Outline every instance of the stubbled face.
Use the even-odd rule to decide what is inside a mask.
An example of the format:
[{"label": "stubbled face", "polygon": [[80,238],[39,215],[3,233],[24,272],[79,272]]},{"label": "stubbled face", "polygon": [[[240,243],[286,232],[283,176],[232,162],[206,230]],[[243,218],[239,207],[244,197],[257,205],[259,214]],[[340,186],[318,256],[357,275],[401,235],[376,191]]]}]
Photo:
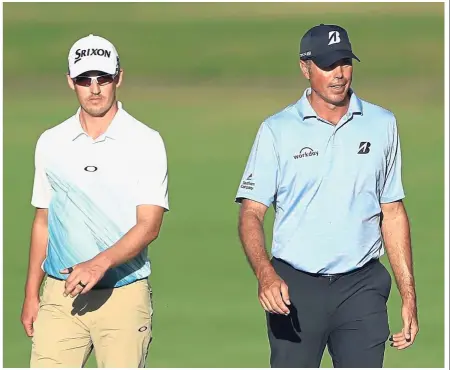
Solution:
[{"label": "stubbled face", "polygon": [[301,68],[304,75],[310,82],[311,89],[315,91],[322,99],[328,103],[335,105],[341,105],[344,103],[351,85],[353,68],[352,63],[352,59],[342,59],[325,69],[321,69],[312,61],[300,61]]},{"label": "stubbled face", "polygon": [[[100,117],[105,115],[116,101],[116,90],[121,84],[123,71],[121,70],[117,76],[113,79],[112,76],[99,71],[91,71],[84,73],[73,80],[67,75],[69,85],[75,92],[78,100],[82,109],[90,115],[94,117]],[[83,77],[93,77],[95,76],[101,76],[97,81],[93,80],[89,85],[89,79]]]}]

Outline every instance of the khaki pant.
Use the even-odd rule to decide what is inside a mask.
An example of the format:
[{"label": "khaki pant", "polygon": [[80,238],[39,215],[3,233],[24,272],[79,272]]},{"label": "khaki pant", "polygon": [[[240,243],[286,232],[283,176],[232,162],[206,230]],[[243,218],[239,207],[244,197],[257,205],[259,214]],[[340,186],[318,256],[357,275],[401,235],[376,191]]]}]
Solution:
[{"label": "khaki pant", "polygon": [[147,279],[141,280],[126,286],[112,289],[92,290],[86,294],[74,298],[63,296],[65,282],[51,278],[46,278],[37,319],[34,324],[34,335],[32,339],[32,349],[30,367],[83,367],[93,349],[94,349],[98,367],[123,367],[132,368],[145,367],[146,358],[152,335],[151,325],[153,312],[151,298],[151,291]]}]

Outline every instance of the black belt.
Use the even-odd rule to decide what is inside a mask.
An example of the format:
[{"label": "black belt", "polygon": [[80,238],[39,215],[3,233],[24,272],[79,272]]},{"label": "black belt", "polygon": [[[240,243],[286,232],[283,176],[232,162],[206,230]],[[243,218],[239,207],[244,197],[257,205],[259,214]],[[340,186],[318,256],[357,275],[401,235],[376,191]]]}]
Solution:
[{"label": "black belt", "polygon": [[[332,278],[336,279],[340,277],[354,273],[364,269],[377,262],[379,262],[379,258],[373,258],[362,266],[361,266],[357,268],[343,273],[327,274],[317,273],[313,273],[297,269],[296,270],[298,271],[314,277],[321,277],[328,278],[332,279]],[[272,258],[282,263],[288,264],[290,266],[295,268],[285,261],[274,257]]]}]

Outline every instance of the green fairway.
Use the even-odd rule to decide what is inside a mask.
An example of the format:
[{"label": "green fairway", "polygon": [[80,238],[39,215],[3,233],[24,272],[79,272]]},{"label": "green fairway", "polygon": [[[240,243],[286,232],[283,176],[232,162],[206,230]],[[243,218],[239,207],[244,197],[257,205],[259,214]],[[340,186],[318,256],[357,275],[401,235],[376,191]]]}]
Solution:
[{"label": "green fairway", "polygon": [[[68,49],[78,38],[93,33],[109,38],[117,47],[125,73],[119,97],[128,113],[161,132],[166,144],[169,166],[169,198],[171,210],[166,216],[160,236],[150,249],[154,306],[154,337],[147,363],[149,367],[269,367],[269,355],[264,313],[257,300],[257,284],[241,249],[237,234],[237,206],[233,202],[256,131],[265,118],[298,99],[307,85],[298,69],[298,46],[300,38],[307,29],[318,23],[337,23],[348,29],[354,50],[362,62],[355,64],[354,89],[360,97],[393,111],[397,118],[402,141],[404,185],[407,197],[405,201],[411,220],[419,307],[420,333],[414,346],[402,353],[387,347],[385,367],[444,367],[444,4],[377,3],[325,4],[183,4],[5,3],[4,8],[4,128],[4,276],[3,343],[4,367],[28,367],[31,342],[26,336],[20,322],[32,217],[31,198],[35,142],[42,131],[63,121],[77,110],[77,102],[65,79]],[[389,305],[391,332],[401,331],[400,298],[394,281]],[[270,245],[273,214],[271,210],[266,222],[267,240]],[[321,367],[332,367],[327,352]],[[96,367],[95,360],[91,357],[87,366]]]}]

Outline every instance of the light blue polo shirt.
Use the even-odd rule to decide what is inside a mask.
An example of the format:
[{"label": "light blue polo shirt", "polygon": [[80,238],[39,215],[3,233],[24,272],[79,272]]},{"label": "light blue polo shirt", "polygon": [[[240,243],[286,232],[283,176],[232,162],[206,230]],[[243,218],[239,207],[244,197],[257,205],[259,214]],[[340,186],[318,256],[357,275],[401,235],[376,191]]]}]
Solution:
[{"label": "light blue polo shirt", "polygon": [[387,110],[358,98],[353,91],[348,112],[336,126],[318,117],[306,97],[311,91],[308,87],[300,100],[265,120],[259,128],[235,199],[238,203],[247,198],[275,208],[275,219],[272,246],[272,255],[285,261],[297,269],[313,273],[344,273],[360,267],[373,258],[378,258],[384,254],[380,225],[381,203],[388,203],[404,198],[401,174],[401,150],[395,115]]}]

